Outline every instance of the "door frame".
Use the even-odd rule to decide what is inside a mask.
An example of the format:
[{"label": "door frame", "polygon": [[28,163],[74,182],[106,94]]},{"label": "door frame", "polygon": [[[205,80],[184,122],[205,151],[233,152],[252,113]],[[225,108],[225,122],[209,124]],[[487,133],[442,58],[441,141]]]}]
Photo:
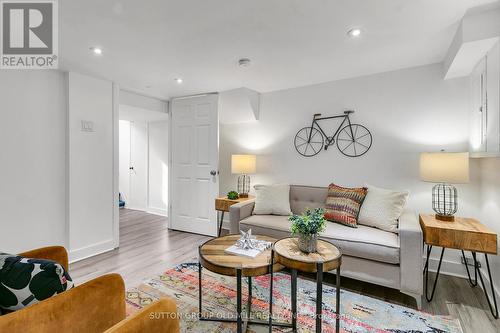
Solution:
[{"label": "door frame", "polygon": [[[172,134],[173,130],[172,129],[173,124],[172,117],[172,105],[174,100],[181,99],[186,99],[196,97],[201,97],[211,95],[219,95],[219,92],[210,92],[204,93],[190,95],[180,96],[170,98],[168,102],[169,130],[169,147],[168,166],[169,170],[168,193],[168,205],[167,209],[168,213],[168,228],[173,230],[172,223],[172,195],[173,173],[173,150],[172,145],[173,141]],[[216,170],[219,170],[219,156],[217,156],[217,165]],[[219,133],[220,121],[217,121],[217,132]],[[218,145],[219,143],[219,135],[218,136]],[[217,102],[220,103],[220,101]],[[219,175],[216,176],[219,177]]]}]

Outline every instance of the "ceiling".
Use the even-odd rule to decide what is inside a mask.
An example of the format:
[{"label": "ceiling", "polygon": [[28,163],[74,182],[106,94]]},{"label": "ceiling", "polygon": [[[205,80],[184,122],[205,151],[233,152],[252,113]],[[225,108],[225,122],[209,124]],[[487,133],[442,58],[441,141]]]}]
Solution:
[{"label": "ceiling", "polygon": [[[468,8],[497,1],[492,0],[251,0],[121,0],[59,0],[60,68],[108,79],[119,83],[122,88],[161,98],[246,87],[261,92],[277,90],[439,62],[443,60],[461,19]],[[359,27],[364,31],[359,38],[349,38],[346,33],[351,27]],[[236,62],[245,56],[253,61],[250,67],[240,68]],[[94,56],[88,48],[95,46],[103,48],[103,56]],[[179,77],[183,79],[182,85],[173,81]]]}]

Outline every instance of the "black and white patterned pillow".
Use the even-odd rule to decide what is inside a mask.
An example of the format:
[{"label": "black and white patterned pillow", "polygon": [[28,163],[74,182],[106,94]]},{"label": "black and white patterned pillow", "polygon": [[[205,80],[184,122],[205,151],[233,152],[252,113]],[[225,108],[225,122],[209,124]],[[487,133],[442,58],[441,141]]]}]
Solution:
[{"label": "black and white patterned pillow", "polygon": [[32,259],[10,254],[0,253],[0,308],[4,313],[21,309],[28,306],[70,289],[74,286],[71,278],[62,265],[54,261],[42,259]]}]

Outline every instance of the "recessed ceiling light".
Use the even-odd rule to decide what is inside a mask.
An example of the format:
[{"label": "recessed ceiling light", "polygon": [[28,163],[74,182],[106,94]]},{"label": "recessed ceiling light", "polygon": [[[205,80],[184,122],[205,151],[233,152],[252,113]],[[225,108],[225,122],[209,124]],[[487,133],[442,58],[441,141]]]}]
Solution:
[{"label": "recessed ceiling light", "polygon": [[102,55],[102,49],[97,47],[91,47],[90,50],[96,55]]},{"label": "recessed ceiling light", "polygon": [[247,58],[241,58],[243,59],[239,59],[238,64],[241,67],[249,67],[251,64],[251,60]]},{"label": "recessed ceiling light", "polygon": [[360,31],[362,30],[358,28],[354,28],[350,30],[347,33],[348,36],[351,37],[356,37],[360,36],[362,31]]},{"label": "recessed ceiling light", "polygon": [[183,83],[183,79],[181,78],[175,78],[174,81],[178,84],[179,84]]}]

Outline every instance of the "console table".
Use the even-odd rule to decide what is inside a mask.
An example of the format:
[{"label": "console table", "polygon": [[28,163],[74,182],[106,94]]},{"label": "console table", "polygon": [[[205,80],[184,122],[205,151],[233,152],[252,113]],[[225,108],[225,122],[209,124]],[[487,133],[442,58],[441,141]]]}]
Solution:
[{"label": "console table", "polygon": [[[488,258],[488,254],[497,255],[497,234],[476,220],[471,218],[467,218],[455,217],[454,221],[443,221],[436,219],[434,215],[430,215],[420,214],[420,225],[422,229],[424,242],[427,246],[427,259],[424,267],[425,283],[425,296],[428,302],[432,302],[440,270],[445,248],[456,249],[461,250],[468,276],[469,283],[472,287],[476,287],[478,283],[477,278],[479,277],[491,312],[495,320],[499,318],[498,308],[494,289],[494,285]],[[429,259],[433,246],[438,246],[442,248],[432,291],[430,297],[428,294],[428,283]],[[477,253],[483,253],[485,258],[486,265],[491,287],[492,301],[489,296],[479,269],[477,258]],[[471,251],[474,262],[474,271],[475,279],[472,280],[468,265],[466,260],[464,251]]]}]

